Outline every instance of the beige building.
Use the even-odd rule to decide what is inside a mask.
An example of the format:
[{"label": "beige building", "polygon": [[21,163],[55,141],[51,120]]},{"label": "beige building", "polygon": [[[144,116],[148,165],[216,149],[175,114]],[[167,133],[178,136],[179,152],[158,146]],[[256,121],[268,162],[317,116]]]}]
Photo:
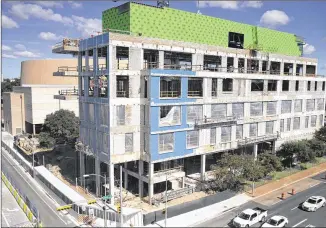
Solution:
[{"label": "beige building", "polygon": [[[28,133],[32,133],[36,134],[40,132],[43,123],[46,116],[60,109],[67,109],[75,112],[76,116],[79,116],[77,89],[78,85],[77,77],[54,76],[53,72],[61,71],[62,67],[72,69],[76,69],[77,65],[77,59],[69,59],[30,60],[21,62],[21,86],[14,87],[12,92],[3,97],[4,101],[4,116],[5,130],[14,135],[19,133],[19,129],[23,128],[24,131]],[[21,94],[23,102],[23,127],[21,123],[20,112],[16,106],[20,102],[18,98]],[[55,98],[59,95],[65,95],[60,99]],[[6,124],[7,122],[12,124]]]}]

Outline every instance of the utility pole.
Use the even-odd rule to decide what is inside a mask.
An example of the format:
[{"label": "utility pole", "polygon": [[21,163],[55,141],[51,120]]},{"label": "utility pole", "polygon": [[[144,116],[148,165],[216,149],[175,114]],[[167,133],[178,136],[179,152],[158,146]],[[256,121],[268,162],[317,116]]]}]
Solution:
[{"label": "utility pole", "polygon": [[165,197],[165,227],[167,227],[167,194],[168,186],[167,188],[168,178],[166,174],[166,182]]},{"label": "utility pole", "polygon": [[33,178],[35,178],[34,164],[34,150],[32,147],[32,162],[33,172],[32,175],[33,173]]},{"label": "utility pole", "polygon": [[120,215],[120,219],[121,227],[123,227],[123,217],[122,202],[122,167],[120,164],[120,209],[121,207]]}]

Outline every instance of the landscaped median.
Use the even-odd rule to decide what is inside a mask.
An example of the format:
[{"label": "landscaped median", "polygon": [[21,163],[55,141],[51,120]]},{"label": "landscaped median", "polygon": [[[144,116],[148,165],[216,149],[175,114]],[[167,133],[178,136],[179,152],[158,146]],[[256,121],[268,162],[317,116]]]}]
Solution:
[{"label": "landscaped median", "polygon": [[12,185],[3,172],[2,171],[1,176],[2,180],[5,184],[16,200],[18,204],[22,209],[28,218],[31,223],[35,224],[35,227],[42,227],[42,225],[41,221],[38,221],[36,217],[33,214],[31,210],[24,201],[23,199],[18,192]]},{"label": "landscaped median", "polygon": [[[274,180],[271,180],[267,182],[267,183],[255,188],[254,195],[254,197],[259,197],[279,189],[282,188],[306,178],[316,175],[322,172],[326,171],[326,162],[322,163],[318,164],[313,167],[310,168],[305,170],[295,170],[297,171],[292,170],[292,174],[291,172],[282,174],[281,176],[282,170],[279,175],[275,174]],[[288,174],[289,175],[282,178],[279,178],[286,174]]]}]

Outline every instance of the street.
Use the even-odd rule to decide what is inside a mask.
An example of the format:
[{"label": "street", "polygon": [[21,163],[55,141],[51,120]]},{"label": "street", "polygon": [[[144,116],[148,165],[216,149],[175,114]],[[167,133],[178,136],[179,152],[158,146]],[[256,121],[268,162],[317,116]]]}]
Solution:
[{"label": "street", "polygon": [[[288,196],[285,200],[281,200],[273,205],[269,206],[270,207],[251,201],[233,210],[219,216],[213,219],[197,225],[197,227],[232,227],[231,222],[234,217],[243,210],[249,208],[260,207],[268,210],[268,218],[269,218],[275,215],[281,215],[287,217],[289,221],[288,227],[305,227],[311,225],[317,227],[326,227],[326,207],[321,208],[315,212],[306,212],[297,207],[309,197],[314,195],[326,197],[326,182],[324,178],[323,182],[304,191],[298,193],[292,196]],[[321,179],[325,177],[325,173],[323,173],[312,178],[321,180]],[[260,227],[261,223],[255,225],[252,227]]]},{"label": "street", "polygon": [[39,188],[34,182],[30,181],[29,174],[23,171],[16,161],[14,161],[12,157],[2,148],[2,169],[8,176],[8,178],[11,178],[16,186],[25,194],[32,205],[38,210],[40,218],[42,222],[44,227],[72,227],[76,225],[66,216],[56,211],[56,206],[54,202],[41,190]]}]

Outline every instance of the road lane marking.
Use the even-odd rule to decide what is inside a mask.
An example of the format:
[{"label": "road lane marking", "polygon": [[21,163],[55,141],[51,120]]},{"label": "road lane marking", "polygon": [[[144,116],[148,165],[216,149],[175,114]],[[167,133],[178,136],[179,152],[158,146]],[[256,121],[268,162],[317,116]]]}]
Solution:
[{"label": "road lane marking", "polygon": [[2,218],[3,216],[5,223],[6,221],[7,227],[10,227],[10,225],[7,220],[6,217],[2,211]]},{"label": "road lane marking", "polygon": [[297,227],[298,226],[308,220],[306,219],[303,220],[292,227]]},{"label": "road lane marking", "polygon": [[[25,179],[22,175],[17,169],[15,166],[12,166],[16,171],[22,178],[30,187],[36,194],[37,195],[39,195],[39,193],[34,190],[33,186],[31,186],[29,182],[25,180]],[[57,211],[55,211],[46,203],[42,197],[39,197],[51,210],[63,223],[67,225],[67,223],[59,216],[58,215],[56,212]],[[11,161],[8,161],[11,159],[8,159],[5,155],[4,157],[8,162],[11,165],[13,165]],[[3,152],[2,154],[4,154]]]},{"label": "road lane marking", "polygon": [[311,187],[311,188],[320,184],[322,182],[318,183],[315,184],[309,186]]},{"label": "road lane marking", "polygon": [[283,202],[283,200],[279,200],[279,201],[274,203],[271,205],[270,206],[276,205],[277,204],[281,202]]},{"label": "road lane marking", "polygon": [[292,207],[291,211],[297,209],[299,207],[297,206],[293,208]]}]

